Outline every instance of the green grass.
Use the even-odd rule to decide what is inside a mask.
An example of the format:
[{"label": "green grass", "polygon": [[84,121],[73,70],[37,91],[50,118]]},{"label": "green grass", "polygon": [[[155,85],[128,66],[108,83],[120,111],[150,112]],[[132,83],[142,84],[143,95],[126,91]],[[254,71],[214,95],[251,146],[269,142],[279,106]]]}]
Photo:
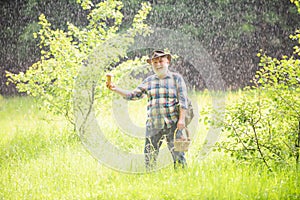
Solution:
[{"label": "green grass", "polygon": [[[196,151],[192,149],[188,157],[189,165],[188,169],[175,171],[170,166],[154,173],[144,174],[127,174],[112,170],[100,164],[85,150],[80,141],[62,119],[46,114],[38,109],[30,98],[20,97],[0,100],[0,199],[296,199],[300,199],[299,174],[292,169],[284,168],[279,168],[270,173],[265,167],[242,164],[219,153],[212,153],[206,158],[198,161],[192,154]],[[200,140],[192,145],[195,150],[202,145]],[[143,140],[139,146],[143,148]],[[109,123],[105,129],[109,130]],[[136,139],[135,143],[140,141]]]}]

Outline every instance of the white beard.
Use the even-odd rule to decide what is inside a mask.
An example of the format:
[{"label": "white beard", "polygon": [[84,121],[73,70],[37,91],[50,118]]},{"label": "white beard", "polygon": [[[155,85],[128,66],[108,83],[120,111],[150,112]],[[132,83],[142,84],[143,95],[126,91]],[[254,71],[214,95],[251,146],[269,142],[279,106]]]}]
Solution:
[{"label": "white beard", "polygon": [[157,70],[156,70],[154,66],[153,69],[153,70],[158,77],[165,77],[163,76],[167,75],[168,69],[168,64],[164,64],[164,65],[161,69]]}]

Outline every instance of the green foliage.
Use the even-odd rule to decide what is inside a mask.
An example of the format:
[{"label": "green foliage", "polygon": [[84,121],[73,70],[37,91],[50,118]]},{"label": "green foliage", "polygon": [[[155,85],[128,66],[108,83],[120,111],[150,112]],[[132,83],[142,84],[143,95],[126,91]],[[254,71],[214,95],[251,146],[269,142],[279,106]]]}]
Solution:
[{"label": "green foliage", "polygon": [[[98,72],[89,75],[97,76],[97,84],[96,98],[103,100],[107,92],[105,88],[105,73],[113,67],[120,72],[128,68],[133,69],[137,64],[130,68],[131,61],[120,65],[124,67],[114,67],[120,60],[126,56],[128,47],[133,44],[133,38],[138,34],[145,34],[149,33],[149,27],[144,22],[151,8],[149,4],[143,3],[141,9],[135,16],[133,20],[132,27],[125,31],[120,33],[119,28],[122,22],[123,16],[121,12],[122,6],[122,2],[118,1],[109,0],[98,3],[94,6],[91,1],[78,1],[84,9],[89,11],[87,17],[88,21],[88,25],[82,28],[78,27],[71,23],[68,23],[68,29],[65,31],[58,29],[52,29],[50,23],[42,13],[39,18],[39,24],[42,28],[33,36],[40,39],[39,47],[41,50],[41,59],[30,67],[25,73],[13,74],[8,71],[7,75],[10,81],[15,84],[20,92],[25,92],[30,95],[38,98],[42,103],[41,107],[56,114],[62,114],[72,123],[74,123],[72,108],[73,108],[73,94],[76,80],[82,67],[86,66]],[[135,62],[140,64],[143,62],[137,59]]]},{"label": "green foliage", "polygon": [[[295,29],[299,24],[296,7],[288,1],[277,0],[269,1],[257,1],[251,2],[244,0],[207,0],[203,1],[187,0],[156,0],[148,2],[152,2],[153,8],[146,23],[154,27],[162,27],[167,28],[188,34],[196,40],[200,41],[209,53],[222,65],[220,69],[229,88],[239,88],[248,84],[248,80],[252,77],[257,69],[253,59],[253,53],[257,52],[257,46],[261,47],[272,54],[278,55],[289,47],[290,41],[283,36]],[[101,0],[68,0],[64,1],[38,0],[28,0],[16,5],[8,3],[4,3],[0,13],[3,20],[3,26],[1,35],[5,38],[1,44],[4,47],[1,49],[0,70],[4,71],[8,69],[12,72],[17,73],[21,71],[25,72],[31,65],[39,59],[40,55],[37,44],[38,40],[31,37],[32,33],[38,29],[37,15],[44,13],[50,23],[52,29],[60,29],[66,31],[68,28],[67,22],[72,22],[77,27],[82,27],[87,25],[88,21],[85,16]],[[120,30],[128,29],[131,25],[133,18],[140,8],[140,4],[143,0],[126,0],[122,1],[125,6],[121,9],[124,16]],[[13,84],[5,85],[6,80],[5,73],[0,73],[0,93],[7,95],[16,94],[15,88]],[[198,82],[194,76],[189,75],[188,79]],[[206,86],[197,84],[196,89],[202,89]],[[240,62],[245,63],[251,63],[250,68],[249,64],[241,65]],[[235,67],[241,70],[231,70]],[[110,23],[114,20],[106,20]]]},{"label": "green foliage", "polygon": [[[299,165],[300,160],[299,156],[300,150],[300,86],[300,60],[296,58],[299,56],[299,47],[295,46],[293,56],[284,56],[280,59],[273,58],[266,55],[261,52],[259,53],[261,69],[257,72],[253,82],[255,86],[246,88],[244,93],[237,102],[227,107],[224,120],[215,122],[216,126],[222,126],[225,133],[225,139],[217,145],[219,148],[224,150],[239,159],[247,162],[254,161],[261,162],[271,169],[273,165],[272,164]],[[300,44],[300,35],[298,30],[295,35],[289,37],[296,41]]]},{"label": "green foliage", "polygon": [[[72,137],[72,133],[64,128],[65,121],[59,117],[48,114],[38,109],[30,97],[17,97],[3,100],[3,106],[0,113],[0,189],[0,199],[118,199],[231,199],[299,199],[300,195],[299,182],[300,174],[287,166],[275,168],[274,173],[269,173],[264,166],[242,164],[219,153],[212,153],[204,160],[188,159],[188,169],[174,171],[172,165],[154,173],[144,174],[129,174],[115,171],[101,164],[91,156],[76,138]],[[196,95],[201,101],[201,105],[206,106],[212,99],[201,94]],[[194,142],[191,147],[197,149],[201,147],[201,142]],[[139,153],[143,153],[144,141],[140,141]],[[129,145],[129,139],[119,145],[123,147]],[[47,123],[40,118],[44,117],[51,118]],[[134,115],[140,111],[136,107],[133,111]],[[109,125],[112,121],[104,121]],[[191,151],[186,155],[190,157]]]},{"label": "green foliage", "polygon": [[290,0],[291,2],[295,4],[298,10],[298,13],[300,13],[300,1],[298,0]]}]

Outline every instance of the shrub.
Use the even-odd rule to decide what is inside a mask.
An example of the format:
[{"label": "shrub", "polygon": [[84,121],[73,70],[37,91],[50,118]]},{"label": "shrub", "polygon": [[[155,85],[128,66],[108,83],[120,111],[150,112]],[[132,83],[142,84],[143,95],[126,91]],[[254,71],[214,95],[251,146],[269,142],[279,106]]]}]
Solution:
[{"label": "shrub", "polygon": [[[224,120],[219,120],[213,121],[215,125],[223,128],[225,139],[218,143],[219,150],[223,150],[241,161],[263,163],[271,170],[274,164],[292,165],[295,163],[299,167],[300,139],[300,78],[300,62],[299,58],[300,54],[299,46],[296,45],[292,56],[284,56],[280,59],[273,58],[268,56],[261,51],[258,55],[260,62],[261,69],[256,73],[252,87],[245,88],[241,97],[235,104],[227,106],[224,116]],[[291,39],[297,41],[300,45],[300,32],[298,29],[294,35],[290,36]]]},{"label": "shrub", "polygon": [[[127,71],[142,63],[141,58],[134,61],[127,61],[121,62],[120,59],[126,57],[128,47],[133,44],[135,35],[149,33],[150,29],[144,22],[151,9],[149,4],[143,3],[141,8],[135,16],[131,27],[124,31],[119,30],[122,23],[123,17],[121,10],[123,6],[122,1],[117,1],[109,0],[93,5],[92,1],[86,0],[78,0],[83,9],[87,10],[89,14],[87,15],[88,23],[86,27],[80,28],[68,22],[68,31],[51,29],[51,25],[43,14],[39,16],[39,23],[41,27],[38,33],[33,35],[40,40],[39,46],[41,50],[41,59],[30,67],[25,73],[13,74],[9,72],[7,74],[10,82],[15,84],[19,92],[24,92],[32,96],[37,97],[42,108],[55,114],[63,115],[75,126],[73,114],[73,94],[76,80],[82,67],[85,67],[97,69],[97,73],[89,74],[97,77],[97,81],[94,85],[95,96],[93,98],[105,101],[107,90],[104,90],[105,86],[105,73],[115,67],[116,74],[122,74],[121,71]],[[121,67],[116,67],[118,63],[122,63]]]}]

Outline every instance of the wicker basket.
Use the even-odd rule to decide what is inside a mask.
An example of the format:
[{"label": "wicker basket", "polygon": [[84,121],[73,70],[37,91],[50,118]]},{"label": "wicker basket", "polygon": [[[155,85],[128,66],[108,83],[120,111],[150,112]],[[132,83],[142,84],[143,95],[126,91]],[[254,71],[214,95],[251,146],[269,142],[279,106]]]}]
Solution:
[{"label": "wicker basket", "polygon": [[174,132],[174,151],[180,152],[184,152],[188,151],[188,150],[190,143],[189,132],[187,128],[185,128],[185,132],[187,137],[186,138],[176,139],[176,134],[178,130],[177,128]]}]

